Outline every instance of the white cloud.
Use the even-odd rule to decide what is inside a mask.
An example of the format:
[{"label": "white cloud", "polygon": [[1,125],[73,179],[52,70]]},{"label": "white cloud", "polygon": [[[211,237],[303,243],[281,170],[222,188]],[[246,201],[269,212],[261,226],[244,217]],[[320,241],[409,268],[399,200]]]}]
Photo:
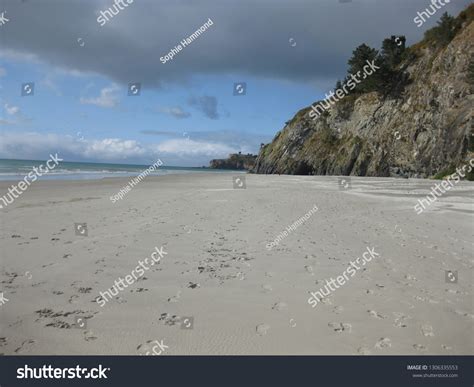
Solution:
[{"label": "white cloud", "polygon": [[80,135],[73,135],[49,133],[4,131],[4,133],[0,133],[0,158],[25,159],[43,159],[53,152],[57,152],[66,160],[90,161],[127,162],[147,163],[151,159],[159,157],[169,165],[177,165],[206,165],[210,159],[227,157],[229,153],[235,153],[242,150],[225,144],[185,139],[177,139],[157,143],[143,144],[135,140],[115,138],[90,139],[85,132]]},{"label": "white cloud", "polygon": [[53,80],[51,76],[51,75],[48,74],[45,78],[40,81],[40,84],[51,90],[58,96],[62,96],[62,93],[57,85]]},{"label": "white cloud", "polygon": [[235,153],[240,151],[225,144],[200,141],[196,141],[189,139],[172,139],[160,143],[157,147],[157,151],[160,153],[167,153],[180,156],[197,156],[220,157],[227,157],[231,153]]},{"label": "white cloud", "polygon": [[152,154],[152,151],[134,140],[123,140],[114,138],[96,139],[81,139],[77,136],[69,135],[47,133],[43,134],[35,132],[6,132],[0,134],[0,158],[29,159],[40,159],[46,157],[52,152],[57,152],[69,160],[111,161],[136,160],[143,159]]},{"label": "white cloud", "polygon": [[83,154],[88,158],[97,159],[102,158],[108,160],[125,160],[131,158],[138,158],[146,156],[150,153],[149,150],[145,149],[141,144],[134,140],[123,140],[116,138],[105,138],[107,139],[87,141],[87,146]]},{"label": "white cloud", "polygon": [[178,119],[187,118],[191,116],[192,115],[188,112],[184,111],[181,107],[162,107],[158,108],[159,112],[167,114],[172,116]]},{"label": "white cloud", "polygon": [[102,89],[99,97],[93,98],[85,98],[81,97],[79,101],[83,104],[92,104],[101,107],[108,108],[112,108],[118,105],[119,101],[117,93],[119,89],[118,85],[114,84],[110,86]]},{"label": "white cloud", "polygon": [[4,105],[5,111],[6,111],[8,115],[14,115],[18,113],[19,113],[20,110],[18,106],[11,106],[7,104]]}]

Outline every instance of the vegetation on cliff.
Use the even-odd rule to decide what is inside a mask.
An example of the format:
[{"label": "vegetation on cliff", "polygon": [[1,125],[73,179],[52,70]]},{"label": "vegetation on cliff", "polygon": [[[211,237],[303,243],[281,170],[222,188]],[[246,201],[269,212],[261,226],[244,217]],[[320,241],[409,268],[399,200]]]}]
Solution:
[{"label": "vegetation on cliff", "polygon": [[425,33],[424,39],[411,47],[405,47],[405,36],[393,36],[384,40],[380,51],[365,44],[357,46],[348,62],[347,76],[336,84],[336,89],[341,88],[350,75],[362,70],[367,61],[373,61],[381,68],[365,79],[347,95],[314,120],[309,117],[309,107],[300,110],[275,137],[271,143],[262,146],[254,169],[255,173],[380,176],[431,177],[464,164],[474,157],[472,146],[472,124],[474,69],[474,5],[471,5],[456,18],[444,13],[435,27]]},{"label": "vegetation on cliff", "polygon": [[250,154],[244,155],[240,152],[237,154],[230,154],[227,159],[214,159],[210,161],[210,168],[219,169],[246,170],[250,170],[254,167],[257,156]]}]

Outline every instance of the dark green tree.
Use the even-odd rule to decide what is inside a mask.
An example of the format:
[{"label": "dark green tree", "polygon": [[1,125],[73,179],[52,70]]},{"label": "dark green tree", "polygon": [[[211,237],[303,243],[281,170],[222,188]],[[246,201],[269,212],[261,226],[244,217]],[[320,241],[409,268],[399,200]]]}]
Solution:
[{"label": "dark green tree", "polygon": [[391,38],[387,38],[383,40],[382,47],[382,56],[383,60],[389,68],[393,69],[402,61],[405,50],[405,44],[406,40],[405,36],[391,36]]},{"label": "dark green tree", "polygon": [[377,50],[372,48],[365,44],[362,44],[354,50],[351,57],[348,62],[349,67],[348,72],[348,77],[355,76],[361,81],[353,91],[361,93],[377,90],[377,86],[379,79],[376,73],[368,76],[363,80],[364,68],[369,63],[374,62],[377,66],[381,66],[382,62]]},{"label": "dark green tree", "polygon": [[454,38],[460,27],[459,21],[455,17],[450,16],[446,11],[441,17],[437,24],[437,26],[425,32],[425,39],[433,42],[437,45],[442,46],[446,45]]}]

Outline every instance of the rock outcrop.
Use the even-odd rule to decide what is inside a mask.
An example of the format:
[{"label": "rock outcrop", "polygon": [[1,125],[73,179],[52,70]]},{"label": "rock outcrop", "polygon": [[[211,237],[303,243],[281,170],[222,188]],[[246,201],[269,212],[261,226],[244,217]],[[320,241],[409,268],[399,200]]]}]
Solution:
[{"label": "rock outcrop", "polygon": [[210,168],[219,169],[246,170],[250,170],[254,168],[257,156],[249,154],[244,155],[240,154],[230,154],[228,159],[214,159],[210,161]]},{"label": "rock outcrop", "polygon": [[310,107],[300,110],[275,137],[272,142],[261,148],[253,173],[378,176],[430,177],[453,169],[474,157],[472,119],[474,103],[472,73],[474,53],[474,5],[472,5],[457,18],[462,21],[462,26],[450,43],[441,47],[428,44],[425,40],[409,48],[411,56],[400,65],[408,81],[401,94],[396,97],[386,97],[375,92],[345,96],[324,114],[314,120],[309,116]]}]

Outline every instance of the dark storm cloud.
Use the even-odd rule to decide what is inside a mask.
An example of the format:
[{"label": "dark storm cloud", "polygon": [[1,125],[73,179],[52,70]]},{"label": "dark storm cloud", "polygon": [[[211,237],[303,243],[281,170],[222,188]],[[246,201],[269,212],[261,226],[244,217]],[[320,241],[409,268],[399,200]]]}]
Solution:
[{"label": "dark storm cloud", "polygon": [[211,119],[218,119],[219,115],[217,111],[217,98],[213,96],[201,96],[197,97],[193,96],[189,98],[188,103],[189,105],[194,107],[199,110],[207,117]]},{"label": "dark storm cloud", "polygon": [[[470,0],[458,0],[447,5],[419,30],[413,22],[416,12],[423,10],[431,3],[427,0],[357,0],[347,3],[336,0],[198,0],[136,0],[101,27],[97,21],[100,12],[112,6],[114,1],[70,0],[66,1],[48,0],[5,0],[2,7],[10,21],[1,27],[0,35],[2,47],[15,54],[33,54],[43,61],[62,68],[102,74],[122,83],[141,81],[145,88],[158,86],[164,82],[187,82],[193,74],[243,73],[253,76],[295,81],[322,81],[339,77],[345,73],[347,59],[354,47],[364,42],[379,48],[382,39],[393,34],[405,34],[411,44],[422,36],[423,30],[433,25],[444,10],[456,15]],[[210,17],[214,23],[204,33],[177,54],[174,59],[164,64],[159,60],[183,39],[190,35],[206,22]],[[77,44],[80,37],[84,46]]]}]

